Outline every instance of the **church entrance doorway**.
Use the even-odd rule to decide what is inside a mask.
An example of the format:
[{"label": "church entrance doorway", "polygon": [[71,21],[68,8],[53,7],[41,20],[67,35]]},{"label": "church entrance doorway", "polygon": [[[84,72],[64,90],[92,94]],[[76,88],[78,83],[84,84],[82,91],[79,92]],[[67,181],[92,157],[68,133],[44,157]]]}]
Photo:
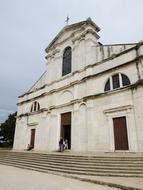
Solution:
[{"label": "church entrance doorway", "polygon": [[126,121],[126,117],[119,117],[117,118],[113,118],[114,132],[114,138],[115,146],[115,150],[127,150],[129,149],[128,145],[128,141],[127,128]]},{"label": "church entrance doorway", "polygon": [[31,129],[31,134],[30,147],[33,148],[34,148],[35,138],[35,129]]},{"label": "church entrance doorway", "polygon": [[65,141],[67,138],[68,142],[68,149],[71,149],[71,112],[69,112],[61,114],[61,136]]}]

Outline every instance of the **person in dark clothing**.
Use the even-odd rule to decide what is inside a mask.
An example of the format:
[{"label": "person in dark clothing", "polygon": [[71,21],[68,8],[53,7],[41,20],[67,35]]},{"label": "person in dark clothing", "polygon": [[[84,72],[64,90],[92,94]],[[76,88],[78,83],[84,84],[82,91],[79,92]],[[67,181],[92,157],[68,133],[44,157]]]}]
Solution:
[{"label": "person in dark clothing", "polygon": [[27,151],[30,151],[33,147],[29,144],[27,146]]},{"label": "person in dark clothing", "polygon": [[61,136],[59,143],[59,151],[62,152],[64,151],[64,141],[62,137]]}]

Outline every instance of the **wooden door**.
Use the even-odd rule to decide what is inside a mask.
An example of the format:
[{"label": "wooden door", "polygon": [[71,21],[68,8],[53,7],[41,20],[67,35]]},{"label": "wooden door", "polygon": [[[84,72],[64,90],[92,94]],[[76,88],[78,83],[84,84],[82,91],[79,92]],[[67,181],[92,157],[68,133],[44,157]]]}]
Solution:
[{"label": "wooden door", "polygon": [[30,144],[31,148],[34,148],[35,138],[35,129],[31,129],[31,139]]},{"label": "wooden door", "polygon": [[128,144],[128,139],[127,130],[126,121],[126,117],[119,117],[117,118],[113,118],[114,132],[114,138],[115,146],[115,150],[127,150],[129,149]]},{"label": "wooden door", "polygon": [[71,112],[69,112],[61,114],[61,135],[60,133],[61,137],[65,140],[66,138],[68,141],[68,147],[70,150],[71,146]]}]

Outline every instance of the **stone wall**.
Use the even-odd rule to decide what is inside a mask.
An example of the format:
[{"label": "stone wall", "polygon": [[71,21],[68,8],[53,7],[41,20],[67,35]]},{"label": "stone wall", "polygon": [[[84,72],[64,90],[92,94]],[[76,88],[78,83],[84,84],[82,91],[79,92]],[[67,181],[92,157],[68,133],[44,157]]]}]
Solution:
[{"label": "stone wall", "polygon": [[[49,151],[58,149],[58,142],[60,137],[61,113],[70,112],[72,113],[71,133],[71,149],[74,151],[94,151],[111,152],[115,151],[113,128],[113,118],[126,116],[129,146],[129,151],[134,152],[143,151],[143,129],[142,125],[143,121],[143,100],[143,90],[142,86],[143,74],[143,47],[142,43],[136,44],[102,45],[97,41],[99,37],[96,32],[94,26],[84,26],[82,30],[78,28],[64,33],[60,36],[54,45],[47,52],[47,70],[28,92],[19,97],[18,106],[18,114],[15,137],[14,149],[25,149],[30,142],[31,129],[36,129],[35,144],[34,150],[47,150]],[[131,85],[117,89],[108,92],[104,92],[104,88],[107,81],[113,75],[118,73],[125,74],[129,78]],[[69,45],[72,49],[72,73],[62,77],[62,59],[63,51]],[[34,101],[39,102],[41,108],[37,112],[31,113],[30,110]]]}]

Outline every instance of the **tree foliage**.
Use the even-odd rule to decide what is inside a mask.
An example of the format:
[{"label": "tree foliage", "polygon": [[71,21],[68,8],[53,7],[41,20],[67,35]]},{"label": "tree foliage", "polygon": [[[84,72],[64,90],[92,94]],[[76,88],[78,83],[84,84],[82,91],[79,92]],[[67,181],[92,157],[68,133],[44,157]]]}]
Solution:
[{"label": "tree foliage", "polygon": [[0,144],[1,148],[3,146],[13,146],[14,136],[15,131],[16,117],[17,112],[14,113],[9,115],[7,120],[3,123],[1,124],[0,129]]}]

